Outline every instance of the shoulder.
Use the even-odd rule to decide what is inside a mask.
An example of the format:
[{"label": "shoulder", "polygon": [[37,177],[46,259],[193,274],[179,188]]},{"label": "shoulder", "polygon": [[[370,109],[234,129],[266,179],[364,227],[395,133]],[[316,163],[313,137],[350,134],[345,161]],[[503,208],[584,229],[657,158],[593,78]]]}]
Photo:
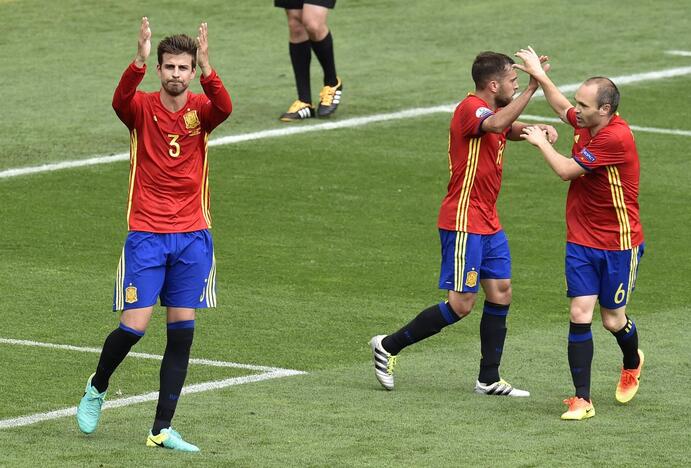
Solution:
[{"label": "shoulder", "polygon": [[478,119],[482,119],[494,113],[483,100],[474,95],[470,94],[457,105],[455,114],[468,117],[472,116]]},{"label": "shoulder", "polygon": [[597,134],[594,139],[603,144],[615,149],[624,150],[632,146],[634,143],[633,135],[631,130],[626,121],[617,116],[615,116],[610,123]]}]

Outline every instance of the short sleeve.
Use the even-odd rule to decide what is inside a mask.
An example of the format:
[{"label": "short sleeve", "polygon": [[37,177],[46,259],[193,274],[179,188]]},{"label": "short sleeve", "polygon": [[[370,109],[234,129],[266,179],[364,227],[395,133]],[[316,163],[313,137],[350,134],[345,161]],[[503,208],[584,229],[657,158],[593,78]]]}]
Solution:
[{"label": "short sleeve", "polygon": [[572,107],[567,110],[566,115],[567,120],[570,125],[575,128],[578,128],[577,123],[577,121],[575,113],[575,107]]},{"label": "short sleeve", "polygon": [[458,114],[458,123],[460,132],[464,136],[479,136],[483,134],[481,127],[483,121],[495,113],[481,100],[477,98],[472,99],[466,99],[459,105]]}]

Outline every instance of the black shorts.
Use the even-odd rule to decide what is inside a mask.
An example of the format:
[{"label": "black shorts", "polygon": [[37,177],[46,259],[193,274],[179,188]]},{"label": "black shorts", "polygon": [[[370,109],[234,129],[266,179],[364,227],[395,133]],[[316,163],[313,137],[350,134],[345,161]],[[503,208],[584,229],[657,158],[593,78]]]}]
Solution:
[{"label": "black shorts", "polygon": [[331,9],[335,7],[336,0],[274,0],[274,6],[287,9],[302,9],[304,3],[320,6]]}]

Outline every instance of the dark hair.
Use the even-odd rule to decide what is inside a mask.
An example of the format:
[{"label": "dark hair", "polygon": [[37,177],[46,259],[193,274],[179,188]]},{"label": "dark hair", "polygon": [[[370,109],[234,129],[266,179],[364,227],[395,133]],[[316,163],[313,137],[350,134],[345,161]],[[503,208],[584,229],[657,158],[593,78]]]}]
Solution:
[{"label": "dark hair", "polygon": [[472,66],[472,77],[477,89],[484,89],[487,85],[489,81],[498,79],[515,63],[512,58],[504,54],[488,51],[479,54],[475,59]]},{"label": "dark hair", "polygon": [[184,34],[178,34],[180,35],[175,35],[164,38],[158,45],[157,53],[158,59],[158,64],[161,65],[162,63],[164,53],[178,55],[186,53],[192,56],[192,68],[196,68],[196,59],[197,47],[195,39],[192,38]]},{"label": "dark hair", "polygon": [[609,78],[599,76],[595,77],[592,77],[586,80],[583,84],[596,84],[598,88],[596,97],[598,109],[607,104],[611,105],[610,106],[609,116],[613,114],[617,111],[620,99],[620,94],[617,87]]}]

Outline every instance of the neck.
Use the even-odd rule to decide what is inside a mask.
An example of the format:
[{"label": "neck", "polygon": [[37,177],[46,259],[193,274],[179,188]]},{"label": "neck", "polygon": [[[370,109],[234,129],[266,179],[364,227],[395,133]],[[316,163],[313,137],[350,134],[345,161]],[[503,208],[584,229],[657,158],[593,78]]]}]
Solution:
[{"label": "neck", "polygon": [[478,90],[476,89],[473,94],[478,97],[484,100],[489,106],[493,111],[496,110],[497,106],[496,102],[494,98],[494,95],[486,90]]},{"label": "neck", "polygon": [[172,112],[176,112],[183,108],[187,101],[188,89],[179,95],[175,96],[170,95],[164,88],[161,88],[160,93],[160,98],[161,102],[166,109]]},{"label": "neck", "polygon": [[607,126],[614,116],[614,115],[602,120],[597,126],[592,127],[589,129],[591,137],[593,137],[601,130]]}]

